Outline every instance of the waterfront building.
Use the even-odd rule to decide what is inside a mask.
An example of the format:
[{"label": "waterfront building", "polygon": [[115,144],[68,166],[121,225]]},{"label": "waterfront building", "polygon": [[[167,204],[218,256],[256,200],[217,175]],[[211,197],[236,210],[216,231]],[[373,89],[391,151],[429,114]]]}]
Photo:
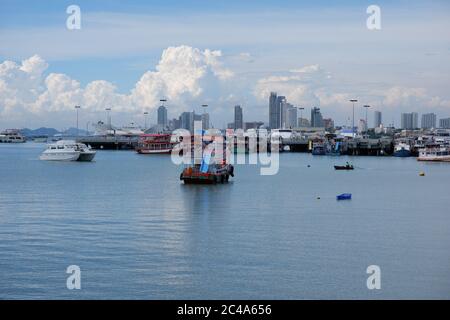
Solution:
[{"label": "waterfront building", "polygon": [[301,127],[310,127],[310,121],[308,119],[304,118],[298,118],[298,126]]},{"label": "waterfront building", "polygon": [[167,115],[167,108],[164,106],[160,106],[157,111],[157,124],[163,126],[163,127],[167,126],[168,122]]},{"label": "waterfront building", "polygon": [[445,129],[450,129],[450,118],[442,118],[444,119],[440,119],[439,123],[439,127]]},{"label": "waterfront building", "polygon": [[323,120],[323,125],[326,130],[334,129],[334,120],[330,118],[326,118],[324,119]]},{"label": "waterfront building", "polygon": [[379,128],[382,124],[382,115],[381,111],[374,111],[374,128]]},{"label": "waterfront building", "polygon": [[432,113],[426,113],[428,114],[423,114],[421,118],[421,128],[423,129],[427,129],[436,128],[436,114]]},{"label": "waterfront building", "polygon": [[242,129],[244,128],[243,119],[243,113],[242,109],[240,105],[236,105],[234,108],[234,129]]},{"label": "waterfront building", "polygon": [[418,113],[414,112],[410,113],[402,113],[401,116],[401,128],[407,130],[413,130],[418,128]]},{"label": "waterfront building", "polygon": [[258,121],[255,121],[251,122],[245,122],[244,125],[244,130],[253,129],[258,129],[265,124],[263,123],[265,122]]},{"label": "waterfront building", "polygon": [[311,126],[314,127],[323,127],[323,120],[322,115],[320,111],[320,109],[321,108],[315,107],[311,109]]}]

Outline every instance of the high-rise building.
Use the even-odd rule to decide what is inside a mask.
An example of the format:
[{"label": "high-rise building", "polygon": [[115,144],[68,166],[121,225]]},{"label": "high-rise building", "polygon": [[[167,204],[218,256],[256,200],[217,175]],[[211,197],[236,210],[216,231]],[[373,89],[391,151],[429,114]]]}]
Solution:
[{"label": "high-rise building", "polygon": [[365,120],[364,119],[360,119],[358,125],[358,133],[362,133],[367,132],[367,124]]},{"label": "high-rise building", "polygon": [[439,123],[439,127],[445,129],[450,129],[450,118],[442,118],[444,119],[440,119]]},{"label": "high-rise building", "polygon": [[290,104],[289,103],[286,112],[286,116],[285,127],[288,128],[294,128],[298,127],[297,117],[297,108],[294,107]]},{"label": "high-rise building", "polygon": [[180,116],[180,128],[185,129],[193,133],[194,127],[194,112],[183,112]]},{"label": "high-rise building", "polygon": [[311,109],[311,127],[323,127],[323,120],[322,115],[320,111],[320,108],[316,107],[315,107]]},{"label": "high-rise building", "polygon": [[401,116],[401,128],[403,129],[410,130],[417,129],[418,127],[418,113],[414,112],[410,113],[402,113]]},{"label": "high-rise building", "polygon": [[421,118],[421,128],[423,129],[427,129],[436,128],[436,114],[432,113],[426,113],[428,114],[423,114]]},{"label": "high-rise building", "polygon": [[269,127],[270,129],[274,129],[278,128],[279,121],[278,114],[279,114],[277,106],[277,94],[276,92],[272,92],[270,93],[269,102]]},{"label": "high-rise building", "polygon": [[281,128],[284,126],[286,115],[287,104],[286,97],[284,96],[278,96],[277,99],[276,103],[277,115],[277,127],[275,128]]},{"label": "high-rise building", "polygon": [[374,128],[379,128],[382,124],[382,115],[381,111],[374,111]]},{"label": "high-rise building", "polygon": [[209,113],[203,113],[201,116],[202,126],[203,130],[206,130],[210,128]]},{"label": "high-rise building", "polygon": [[172,131],[180,128],[181,124],[180,126],[180,120],[175,118],[171,120],[169,120],[168,124],[169,130],[173,130]]},{"label": "high-rise building", "polygon": [[242,109],[240,105],[236,105],[234,108],[234,129],[242,129],[244,128],[243,121],[243,113]]},{"label": "high-rise building", "polygon": [[167,115],[167,111],[166,107],[162,106],[160,106],[157,111],[157,124],[163,127],[167,126],[168,122]]}]

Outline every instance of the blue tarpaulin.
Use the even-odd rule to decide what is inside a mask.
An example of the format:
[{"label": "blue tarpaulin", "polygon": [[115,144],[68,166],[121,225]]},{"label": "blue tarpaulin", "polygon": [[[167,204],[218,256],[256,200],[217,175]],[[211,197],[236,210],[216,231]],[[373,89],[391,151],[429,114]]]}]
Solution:
[{"label": "blue tarpaulin", "polygon": [[210,161],[211,157],[212,156],[208,153],[209,154],[205,154],[202,160],[201,166],[200,167],[200,171],[203,173],[207,173],[208,171]]}]

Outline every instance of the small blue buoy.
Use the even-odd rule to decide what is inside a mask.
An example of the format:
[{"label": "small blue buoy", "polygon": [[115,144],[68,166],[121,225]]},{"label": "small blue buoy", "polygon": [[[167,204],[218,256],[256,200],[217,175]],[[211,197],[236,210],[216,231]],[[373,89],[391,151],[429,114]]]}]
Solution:
[{"label": "small blue buoy", "polygon": [[337,200],[350,200],[352,196],[352,194],[348,193],[343,193],[345,194],[341,194],[337,196]]}]

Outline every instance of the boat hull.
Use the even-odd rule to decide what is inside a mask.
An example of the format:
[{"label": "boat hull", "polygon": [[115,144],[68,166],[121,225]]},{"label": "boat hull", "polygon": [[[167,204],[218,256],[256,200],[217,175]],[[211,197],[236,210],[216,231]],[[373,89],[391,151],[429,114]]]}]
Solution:
[{"label": "boat hull", "polygon": [[438,157],[440,156],[432,157],[420,157],[420,156],[416,159],[419,161],[437,162],[450,162],[450,156],[446,156]]},{"label": "boat hull", "polygon": [[82,152],[77,160],[78,161],[88,162],[93,160],[95,158],[96,152]]},{"label": "boat hull", "polygon": [[78,152],[74,152],[72,153],[63,153],[53,154],[45,153],[40,156],[40,160],[47,161],[77,161],[80,155],[80,153]]},{"label": "boat hull", "polygon": [[140,154],[167,154],[171,152],[173,150],[171,149],[162,149],[158,150],[144,149],[137,149],[136,152]]},{"label": "boat hull", "polygon": [[409,150],[401,149],[403,150],[398,150],[393,153],[393,156],[398,157],[408,157],[412,156],[411,152]]},{"label": "boat hull", "polygon": [[354,167],[352,166],[334,166],[335,170],[354,170]]}]

